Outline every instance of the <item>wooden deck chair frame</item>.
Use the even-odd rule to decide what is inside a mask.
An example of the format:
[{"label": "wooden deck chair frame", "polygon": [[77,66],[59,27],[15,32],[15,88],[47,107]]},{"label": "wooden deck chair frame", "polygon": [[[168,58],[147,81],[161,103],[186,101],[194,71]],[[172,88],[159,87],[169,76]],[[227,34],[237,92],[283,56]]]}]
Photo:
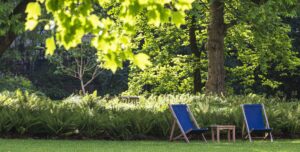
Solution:
[{"label": "wooden deck chair frame", "polygon": [[[244,106],[244,104],[241,105],[244,118],[244,121],[242,131],[242,138],[245,139],[249,138],[250,143],[251,142],[254,141],[251,139],[266,139],[269,135],[270,137],[271,142],[273,142],[273,137],[271,132],[266,132],[264,137],[253,137],[251,136],[251,132],[249,128],[248,121],[247,123],[246,116]],[[269,121],[268,123],[268,118],[266,113],[264,104],[260,104],[262,105],[262,108],[265,120],[266,126],[264,127],[270,128]],[[247,134],[244,138],[244,131],[246,125]]]},{"label": "wooden deck chair frame", "polygon": [[[184,139],[188,144],[189,142],[189,137],[186,135],[190,132],[189,131],[186,133],[185,134],[184,130],[181,125],[178,119],[177,118],[175,113],[171,105],[169,103],[169,108],[172,114],[174,120],[173,121],[171,132],[169,139],[171,141],[178,140],[176,139],[184,138]],[[196,126],[198,128],[200,128],[195,118],[191,112],[189,106],[187,106],[188,112],[191,117],[191,118],[193,122]],[[175,137],[174,136],[174,132],[176,127],[176,123],[177,125],[180,130],[181,134]],[[204,141],[207,143],[207,141],[203,133],[201,133],[201,135]],[[193,129],[189,130],[192,131],[192,130]]]}]

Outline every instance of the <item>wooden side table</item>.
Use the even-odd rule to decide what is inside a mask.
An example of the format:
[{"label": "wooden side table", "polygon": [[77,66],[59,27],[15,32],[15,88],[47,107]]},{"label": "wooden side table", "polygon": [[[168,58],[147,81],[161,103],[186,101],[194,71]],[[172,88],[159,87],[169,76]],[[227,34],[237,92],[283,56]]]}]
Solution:
[{"label": "wooden side table", "polygon": [[235,127],[236,129],[235,125],[211,125],[210,128],[211,126],[212,136],[212,140],[214,143],[215,139],[215,132],[216,130],[217,138],[217,142],[220,142],[220,131],[223,130],[227,130],[228,141],[231,141],[231,132],[232,134],[232,138],[234,143],[236,138],[235,133]]}]

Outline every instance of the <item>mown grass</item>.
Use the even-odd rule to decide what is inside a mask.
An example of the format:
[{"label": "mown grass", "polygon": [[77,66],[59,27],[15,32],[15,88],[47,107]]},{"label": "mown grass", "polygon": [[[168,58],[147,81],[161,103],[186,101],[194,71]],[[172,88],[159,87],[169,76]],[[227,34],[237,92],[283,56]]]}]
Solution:
[{"label": "mown grass", "polygon": [[191,152],[195,151],[216,152],[296,152],[300,151],[300,140],[277,140],[272,143],[268,141],[255,141],[254,143],[250,143],[247,141],[238,141],[235,143],[229,143],[224,141],[220,143],[212,143],[210,142],[206,144],[201,141],[193,141],[189,144],[187,144],[182,141],[171,142],[163,141],[114,141],[92,140],[44,140],[22,139],[0,139],[0,151],[3,152],[167,152],[179,152],[186,151]]}]

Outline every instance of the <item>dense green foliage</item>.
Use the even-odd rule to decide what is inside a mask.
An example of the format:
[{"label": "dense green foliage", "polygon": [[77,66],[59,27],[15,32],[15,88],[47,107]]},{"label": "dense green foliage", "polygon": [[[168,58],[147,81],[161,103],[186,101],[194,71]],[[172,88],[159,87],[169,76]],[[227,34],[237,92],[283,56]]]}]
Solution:
[{"label": "dense green foliage", "polygon": [[14,91],[18,89],[27,90],[25,91],[33,92],[37,91],[37,90],[31,82],[31,81],[23,77],[13,76],[0,76],[0,91]]},{"label": "dense green foliage", "polygon": [[[136,55],[132,53],[130,41],[135,32],[135,25],[137,21],[136,16],[142,12],[144,12],[147,17],[147,23],[158,26],[162,23],[173,23],[178,26],[181,24],[185,23],[185,11],[191,8],[191,4],[194,0],[172,0],[158,1],[136,0],[127,1],[119,0],[116,1],[112,0],[101,1],[89,0],[71,0],[67,1],[45,0],[38,0],[35,2],[28,3],[26,11],[27,15],[25,27],[28,30],[32,30],[41,22],[46,22],[44,29],[51,32],[52,36],[46,39],[46,54],[53,54],[56,48],[56,43],[68,50],[81,44],[82,38],[87,34],[92,35],[91,46],[95,47],[98,51],[98,58],[104,62],[103,67],[108,68],[115,72],[118,67],[122,67],[125,60],[129,60],[136,65],[143,69],[150,64],[146,55],[141,53]],[[51,19],[41,17],[42,13],[41,4],[45,7],[46,12],[51,16]],[[105,13],[97,13],[98,8]],[[117,13],[110,13],[111,9]]]},{"label": "dense green foliage", "polygon": [[179,96],[167,95],[141,97],[137,104],[124,102],[117,97],[113,98],[103,97],[97,97],[96,93],[84,96],[71,96],[61,101],[52,101],[48,98],[25,92],[19,91],[13,92],[2,92],[0,95],[0,132],[2,136],[10,135],[23,136],[35,136],[44,138],[49,137],[83,137],[107,139],[137,139],[149,137],[160,138],[166,138],[169,134],[172,121],[168,106],[169,103],[185,103],[189,104],[200,126],[208,126],[212,124],[233,124],[237,126],[237,132],[240,134],[243,120],[240,105],[241,103],[263,103],[265,104],[271,127],[274,128],[274,133],[277,137],[284,134],[286,136],[296,136],[300,131],[300,106],[298,101],[290,102],[285,102],[278,98],[267,98],[255,95],[241,96],[230,96],[225,98],[214,96],[207,96],[201,95],[197,96],[185,95],[177,95]]},{"label": "dense green foliage", "polygon": [[8,33],[8,32],[12,32],[18,34],[22,32],[23,30],[23,24],[19,22],[20,14],[13,14],[13,11],[16,6],[20,1],[21,0],[11,0],[7,1],[1,1],[0,4],[0,25],[1,29],[0,30],[0,36],[2,36]]},{"label": "dense green foliage", "polygon": [[[278,95],[289,98],[300,98],[300,90],[296,82],[299,82],[298,36],[299,20],[295,11],[294,1],[289,2],[280,0],[275,3],[269,1],[258,5],[249,0],[242,1],[233,0],[226,2],[225,23],[235,23],[228,29],[225,41],[226,63],[226,89],[228,94],[246,94],[250,93],[263,94],[270,96]],[[209,22],[208,1],[194,1],[190,10],[186,12],[185,22],[179,27],[168,23],[158,26],[148,23],[149,19],[148,12],[139,11],[135,17],[134,33],[130,34],[130,49],[135,53],[146,53],[150,58],[152,65],[142,71],[127,62],[118,62],[125,66],[122,70],[118,70],[115,75],[108,71],[104,71],[86,88],[89,93],[96,90],[102,95],[108,94],[113,95],[122,93],[128,95],[151,94],[170,94],[193,93],[193,73],[196,68],[201,68],[201,90],[204,91],[204,85],[207,80],[207,57],[206,50],[202,46],[207,42],[207,26]],[[61,73],[56,69],[61,69],[61,64],[54,64],[44,57],[45,53],[45,43],[47,36],[55,34],[56,26],[51,28],[47,31],[43,30],[45,22],[52,22],[54,16],[44,14],[45,9],[43,3],[40,3],[41,21],[34,31],[26,32],[18,37],[10,49],[4,53],[0,60],[0,74],[5,75],[20,75],[30,80],[37,89],[54,99],[61,99],[81,90],[80,83],[75,79]],[[120,30],[124,25],[119,25],[120,19],[120,6],[118,2],[107,4],[103,8],[93,1],[94,8],[92,13],[101,18],[112,18],[116,23],[116,29]],[[200,61],[194,54],[189,41],[191,22],[192,17],[195,21],[197,46],[201,54]],[[68,62],[70,52],[62,53],[58,51],[60,62]],[[9,4],[4,9],[16,7]],[[64,68],[74,69],[74,65],[69,66]],[[106,60],[100,59],[101,64]],[[3,17],[10,13],[6,12]],[[62,50],[59,45],[55,46]],[[87,80],[91,74],[84,79]],[[75,50],[79,48],[71,48]]]},{"label": "dense green foliage", "polygon": [[283,21],[286,19],[296,17],[297,15],[296,9],[299,2],[291,0],[292,1],[268,1],[265,3],[258,6],[256,4],[252,4],[246,1],[240,4],[236,3],[229,6],[228,12],[235,12],[233,13],[228,13],[225,19],[237,20],[238,24],[228,29],[225,41],[227,45],[227,70],[230,78],[227,79],[227,83],[231,83],[233,86],[239,82],[242,86],[235,86],[239,92],[246,92],[246,93],[260,90],[272,92],[274,95],[276,89],[282,85],[284,85],[282,81],[283,78],[288,75],[290,76],[297,75],[300,63],[298,50],[296,51],[291,49],[292,40],[289,36],[291,29],[289,23]]},{"label": "dense green foliage", "polygon": [[164,152],[168,151],[177,152],[187,151],[192,152],[204,151],[209,152],[222,152],[226,151],[235,152],[256,152],[260,151],[267,152],[275,152],[273,151],[282,152],[288,151],[291,152],[297,152],[300,147],[300,140],[276,140],[272,143],[268,141],[258,141],[253,143],[245,142],[238,141],[237,143],[205,143],[197,141],[192,142],[188,144],[181,142],[172,143],[165,141],[96,141],[90,140],[80,141],[72,140],[74,141],[66,140],[28,140],[23,139],[13,140],[2,139],[0,142],[0,151],[4,151],[19,152],[17,151],[36,152],[44,151],[51,152],[114,152],[118,151],[127,152],[154,152]]},{"label": "dense green foliage", "polygon": [[[135,95],[144,94],[144,95],[149,94],[171,94],[188,93],[192,93],[193,87],[193,79],[191,76],[193,71],[193,67],[194,63],[191,63],[189,56],[185,55],[175,55],[172,58],[167,60],[163,63],[158,63],[142,71],[138,69],[133,68],[130,73],[130,80],[128,84],[128,91],[124,92],[123,94]],[[156,56],[160,58],[160,55]]]},{"label": "dense green foliage", "polygon": [[[285,79],[298,77],[300,63],[298,49],[292,49],[292,37],[289,36],[291,29],[290,24],[294,24],[294,22],[286,22],[285,20],[297,16],[295,9],[296,2],[292,0],[290,3],[283,1],[279,1],[275,3],[269,1],[263,5],[257,5],[250,1],[237,1],[233,0],[225,3],[226,7],[225,12],[225,21],[229,27],[226,33],[225,44],[226,90],[230,94],[264,93],[273,95],[277,93],[284,96],[294,97],[299,95],[297,94],[290,95],[293,89],[295,93],[298,88],[291,88],[289,82]],[[155,93],[153,94],[192,92],[192,85],[193,79],[192,75],[194,67],[200,67],[202,80],[203,85],[207,80],[207,60],[206,50],[202,50],[200,45],[207,43],[207,26],[209,13],[207,9],[210,3],[193,2],[192,10],[189,11],[186,24],[179,29],[171,25],[166,25],[158,27],[150,26],[144,23],[143,20],[137,25],[140,30],[135,40],[135,44],[139,46],[136,51],[145,53],[149,55],[153,64],[144,71],[134,69],[130,73],[129,92],[133,94],[144,93]],[[190,35],[189,31],[192,17],[196,18],[196,34],[198,48],[201,52],[201,60],[195,58],[193,55],[190,42],[188,40]],[[186,60],[180,60],[180,64],[174,60],[178,61],[182,54]],[[291,34],[297,34],[294,30]],[[290,7],[291,10],[285,9]],[[278,13],[274,13],[275,9]]]}]

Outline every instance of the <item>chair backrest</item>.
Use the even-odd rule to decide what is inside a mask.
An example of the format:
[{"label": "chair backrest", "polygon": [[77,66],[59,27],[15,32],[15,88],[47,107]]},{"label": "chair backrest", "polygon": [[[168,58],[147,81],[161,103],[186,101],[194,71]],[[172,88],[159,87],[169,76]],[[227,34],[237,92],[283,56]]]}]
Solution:
[{"label": "chair backrest", "polygon": [[173,104],[171,105],[170,106],[170,107],[172,111],[174,116],[178,121],[184,132],[186,132],[192,129],[195,129],[196,127],[190,115],[189,109],[188,108],[186,104]]},{"label": "chair backrest", "polygon": [[265,126],[264,118],[265,118],[263,106],[262,104],[244,104],[243,107],[245,119],[247,123],[249,129],[263,129],[267,128]]}]

